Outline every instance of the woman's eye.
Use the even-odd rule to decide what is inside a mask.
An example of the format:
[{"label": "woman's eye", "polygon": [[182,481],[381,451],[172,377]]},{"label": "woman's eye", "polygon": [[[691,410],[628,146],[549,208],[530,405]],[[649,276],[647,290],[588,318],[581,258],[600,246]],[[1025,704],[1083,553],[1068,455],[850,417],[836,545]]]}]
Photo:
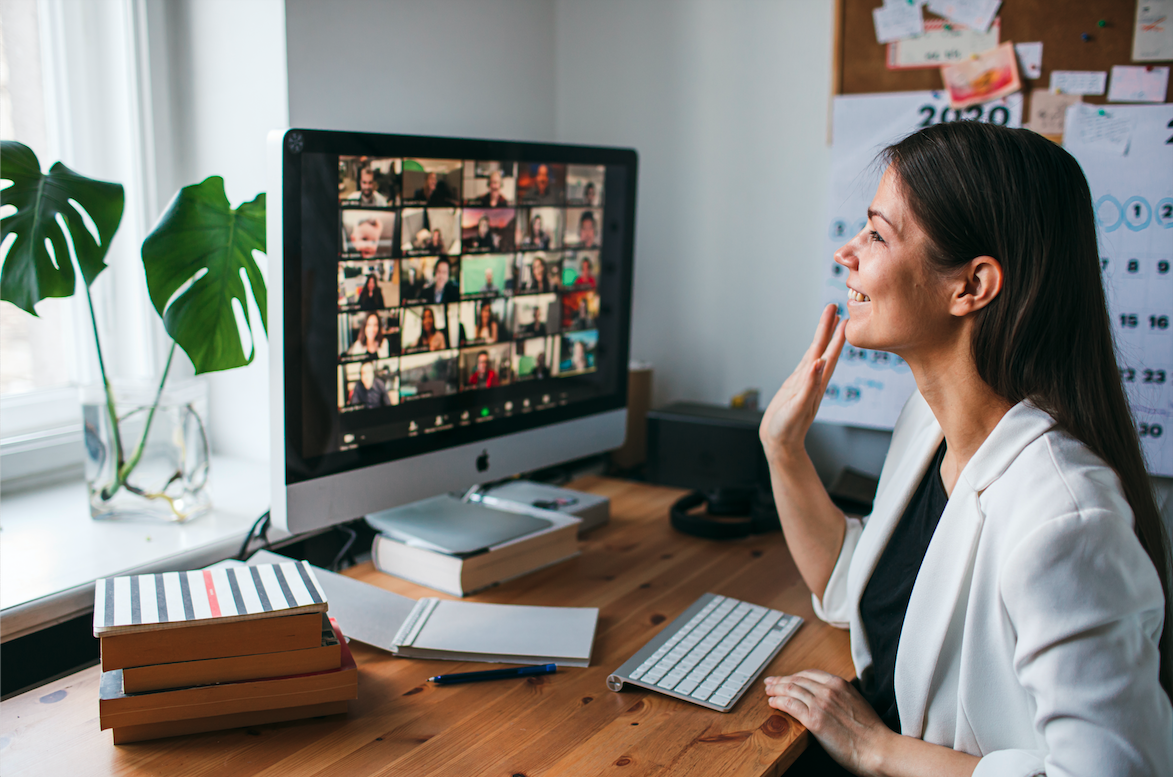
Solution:
[{"label": "woman's eye", "polygon": [[877,231],[871,230],[869,233],[870,238],[874,241],[879,242],[884,242],[883,238],[880,235]]}]

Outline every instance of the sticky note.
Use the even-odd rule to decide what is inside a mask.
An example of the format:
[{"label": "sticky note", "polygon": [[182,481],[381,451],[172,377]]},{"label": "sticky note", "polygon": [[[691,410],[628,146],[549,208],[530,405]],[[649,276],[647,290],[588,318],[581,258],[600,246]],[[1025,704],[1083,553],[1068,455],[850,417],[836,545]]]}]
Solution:
[{"label": "sticky note", "polygon": [[1030,92],[1029,129],[1044,135],[1062,135],[1064,131],[1065,119],[1067,108],[1083,99],[1078,95],[1071,95],[1054,93],[1044,89],[1037,89]]},{"label": "sticky note", "polygon": [[1050,90],[1068,94],[1093,95],[1104,95],[1107,81],[1107,71],[1051,71]]},{"label": "sticky note", "polygon": [[992,23],[996,13],[1001,4],[1001,0],[928,0],[927,6],[929,10],[953,23],[962,24],[985,33]]},{"label": "sticky note", "polygon": [[1173,0],[1138,0],[1133,39],[1132,61],[1157,61],[1173,59]]},{"label": "sticky note", "polygon": [[1038,79],[1042,73],[1042,64],[1043,42],[1026,42],[1015,44],[1015,49],[1018,59],[1021,76],[1028,79]]},{"label": "sticky note", "polygon": [[1163,103],[1167,92],[1170,70],[1168,66],[1129,66],[1119,65],[1112,68],[1107,98],[1111,102],[1144,102]]},{"label": "sticky note", "polygon": [[873,9],[873,16],[878,43],[887,43],[906,38],[917,36],[923,34],[923,16],[920,3],[892,2],[881,7]]},{"label": "sticky note", "polygon": [[1123,156],[1127,153],[1133,130],[1133,122],[1111,110],[1080,103],[1070,107],[1067,112],[1065,137],[1076,133],[1081,144],[1088,147]]}]

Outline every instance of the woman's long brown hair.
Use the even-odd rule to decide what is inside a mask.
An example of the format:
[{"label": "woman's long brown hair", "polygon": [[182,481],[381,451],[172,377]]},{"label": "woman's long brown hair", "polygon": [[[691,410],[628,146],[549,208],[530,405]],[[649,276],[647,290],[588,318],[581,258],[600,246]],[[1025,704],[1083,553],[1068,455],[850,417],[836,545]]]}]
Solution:
[{"label": "woman's long brown hair", "polygon": [[1116,472],[1134,516],[1135,533],[1158,572],[1165,597],[1165,617],[1160,643],[1160,684],[1173,698],[1173,619],[1170,607],[1170,547],[1121,382],[1102,281],[1093,205],[1087,181],[1075,159],[1062,148],[1031,131],[966,121],[930,126],[885,149],[881,157],[895,173],[914,216],[929,237],[929,260],[946,274],[978,256],[996,257],[1003,267],[1004,285],[996,300],[977,313],[972,349],[980,377],[1011,404],[1028,400],[1051,415],[1061,428],[1087,446]]}]

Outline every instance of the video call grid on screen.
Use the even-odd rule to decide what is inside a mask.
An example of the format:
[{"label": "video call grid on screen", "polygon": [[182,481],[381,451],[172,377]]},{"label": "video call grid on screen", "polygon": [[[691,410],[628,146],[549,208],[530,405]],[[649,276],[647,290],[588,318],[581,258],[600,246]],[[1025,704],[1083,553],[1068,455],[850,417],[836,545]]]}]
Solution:
[{"label": "video call grid on screen", "polygon": [[[492,416],[555,408],[602,395],[601,387],[575,378],[591,378],[599,369],[599,316],[605,305],[599,282],[607,175],[606,165],[557,162],[424,158],[337,154],[336,346],[332,353],[337,372],[332,394],[339,421],[337,439],[326,449],[310,446],[303,453],[327,453],[490,419],[488,407],[477,409],[476,396],[501,395],[504,387],[530,387],[534,396],[496,402]],[[454,412],[437,415],[431,428],[419,428],[431,420],[431,408],[412,419],[406,409],[427,399],[468,397]],[[396,410],[401,423],[386,424],[388,407]]]}]

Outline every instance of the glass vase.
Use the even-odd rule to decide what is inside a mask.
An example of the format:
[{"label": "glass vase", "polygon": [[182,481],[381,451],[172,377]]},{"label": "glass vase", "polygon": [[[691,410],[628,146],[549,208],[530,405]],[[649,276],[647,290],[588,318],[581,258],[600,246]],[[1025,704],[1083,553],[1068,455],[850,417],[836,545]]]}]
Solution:
[{"label": "glass vase", "polygon": [[94,519],[164,522],[185,522],[208,511],[211,505],[208,483],[210,453],[205,421],[208,407],[206,384],[198,379],[168,384],[155,406],[159,386],[146,383],[114,383],[113,390],[117,419],[117,437],[108,410],[106,394],[100,384],[83,388],[82,401],[86,469],[91,515]]}]

